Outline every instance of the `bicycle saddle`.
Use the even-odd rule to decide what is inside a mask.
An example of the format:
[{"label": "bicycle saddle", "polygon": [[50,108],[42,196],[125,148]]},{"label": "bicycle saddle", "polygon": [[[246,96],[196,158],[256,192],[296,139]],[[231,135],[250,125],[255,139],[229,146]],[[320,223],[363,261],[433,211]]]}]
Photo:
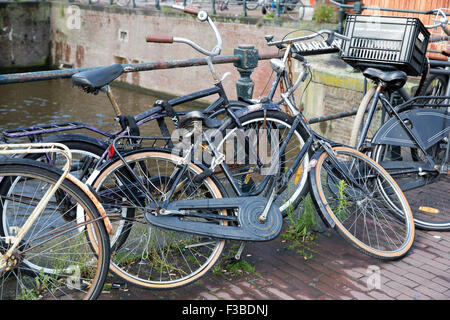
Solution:
[{"label": "bicycle saddle", "polygon": [[108,84],[114,80],[122,74],[124,70],[121,64],[114,64],[112,65],[91,70],[77,73],[72,76],[72,83],[73,85],[82,87],[86,92],[91,93],[96,93],[99,89]]},{"label": "bicycle saddle", "polygon": [[364,76],[377,82],[377,83],[381,81],[385,83],[389,88],[394,90],[403,87],[407,80],[407,75],[405,72],[397,70],[393,71],[384,71],[379,69],[373,68],[368,68],[363,71]]},{"label": "bicycle saddle", "polygon": [[220,121],[215,119],[209,118],[206,116],[200,111],[196,110],[197,111],[191,111],[186,114],[181,118],[179,123],[179,127],[185,127],[189,125],[191,121],[199,120],[203,122],[201,123],[206,126],[208,128],[217,128],[223,123]]}]

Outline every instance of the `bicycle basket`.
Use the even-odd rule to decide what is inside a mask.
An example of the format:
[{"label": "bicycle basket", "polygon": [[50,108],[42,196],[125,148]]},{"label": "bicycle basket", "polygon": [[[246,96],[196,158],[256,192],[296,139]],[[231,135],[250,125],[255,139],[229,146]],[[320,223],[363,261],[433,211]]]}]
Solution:
[{"label": "bicycle basket", "polygon": [[416,76],[421,74],[425,65],[427,48],[430,34],[419,19],[415,18],[382,16],[347,15],[344,34],[352,39],[349,41],[345,41],[340,55],[342,60],[357,69],[363,69],[369,67],[386,67],[401,70],[412,76]]}]

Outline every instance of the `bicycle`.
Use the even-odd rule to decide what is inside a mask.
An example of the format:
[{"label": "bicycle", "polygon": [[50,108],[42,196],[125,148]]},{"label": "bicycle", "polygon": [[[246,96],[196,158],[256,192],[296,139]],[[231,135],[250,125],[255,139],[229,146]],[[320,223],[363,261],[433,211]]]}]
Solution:
[{"label": "bicycle", "polygon": [[[223,11],[228,10],[228,6],[230,3],[230,1],[228,0],[219,0],[215,1],[215,4],[220,11]],[[261,1],[259,0],[247,0],[245,4],[247,10],[254,10],[259,6],[258,1]],[[243,5],[243,1],[242,0],[238,0],[236,3],[236,4],[241,5]]]},{"label": "bicycle", "polygon": [[[404,88],[407,78],[407,74],[400,71],[387,71],[384,67],[362,69],[364,76],[374,81],[375,86],[368,91],[361,102],[354,124],[350,144],[369,154],[386,169],[398,182],[410,203],[414,205],[414,221],[417,227],[428,230],[450,230],[450,224],[449,212],[446,196],[441,196],[436,199],[437,190],[447,191],[449,182],[448,173],[448,132],[449,128],[448,113],[450,90],[448,83],[449,70],[435,68],[439,66],[446,66],[445,62],[431,61],[432,68],[428,68],[433,75],[427,78],[427,67],[422,74],[422,79],[414,97],[409,96]],[[440,9],[429,11],[439,13],[444,17],[440,23],[425,27],[430,28],[441,26],[448,32],[446,25],[448,21],[444,12]],[[374,128],[372,124],[375,120],[375,111],[381,106],[383,112],[380,125]],[[369,138],[369,130],[374,132]],[[424,97],[419,93],[424,92]],[[391,80],[386,79],[391,76]]]},{"label": "bicycle", "polygon": [[39,153],[58,154],[66,160],[63,170],[40,162],[27,159],[14,158],[0,160],[0,202],[1,210],[0,245],[1,250],[0,265],[0,299],[96,299],[101,292],[108,272],[110,251],[108,232],[112,230],[109,224],[104,210],[99,202],[88,188],[70,174],[70,150],[63,144],[12,144],[0,145],[0,155]]},{"label": "bicycle", "polygon": [[305,12],[305,7],[301,0],[280,0],[279,4],[277,0],[259,0],[258,3],[262,8],[262,14],[271,14],[275,16],[285,14],[289,19],[297,21],[303,19]]},{"label": "bicycle", "polygon": [[[268,100],[236,112],[235,117],[228,118],[218,127],[211,127],[203,116],[192,117],[180,127],[183,147],[170,150],[151,148],[137,149],[129,151],[120,148],[120,137],[114,140],[115,158],[109,160],[91,176],[88,182],[96,192],[109,215],[114,214],[125,219],[127,223],[118,235],[111,259],[111,270],[133,284],[147,288],[173,288],[188,284],[198,279],[211,269],[220,256],[226,240],[245,241],[268,241],[280,235],[283,220],[282,214],[274,199],[293,180],[308,175],[311,196],[322,219],[327,226],[335,228],[345,239],[367,254],[383,259],[396,259],[404,256],[412,245],[414,234],[411,211],[399,187],[381,166],[364,154],[348,147],[339,145],[316,134],[300,112],[293,117],[281,111],[278,105]],[[280,144],[269,140],[265,146],[279,147],[266,167],[266,175],[256,188],[247,192],[240,187],[242,180],[233,176],[219,146],[230,141],[233,148],[230,165],[235,164],[236,155],[242,154],[246,163],[254,164],[261,160],[253,139],[247,139],[237,129],[252,128],[254,124],[260,124],[263,131],[260,138],[282,136],[276,129],[286,129]],[[266,38],[268,45],[287,45],[283,60],[273,59],[270,64],[277,73],[277,80],[282,79],[287,58],[290,54],[302,64],[303,72],[282,97],[282,101],[297,110],[290,97],[308,73],[308,61],[296,52],[293,44],[327,32],[339,38],[346,38],[325,29],[312,36],[273,41],[271,37]],[[286,163],[285,158],[292,138],[296,146],[300,137],[303,141],[300,150]],[[227,197],[227,190],[217,176],[218,167],[238,196]],[[210,156],[209,166],[194,156],[197,151]],[[232,128],[240,140],[236,141],[220,133]],[[135,141],[151,140],[159,138],[134,136]],[[255,153],[254,163],[249,161]],[[237,118],[241,127],[234,122]]]}]

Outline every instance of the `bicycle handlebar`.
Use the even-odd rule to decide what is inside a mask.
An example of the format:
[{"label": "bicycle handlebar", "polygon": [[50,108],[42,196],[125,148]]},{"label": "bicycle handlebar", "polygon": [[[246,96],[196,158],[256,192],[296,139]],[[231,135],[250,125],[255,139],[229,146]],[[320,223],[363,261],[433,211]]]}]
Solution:
[{"label": "bicycle handlebar", "polygon": [[272,46],[274,46],[289,43],[305,40],[308,40],[325,33],[329,35],[329,39],[335,37],[346,41],[350,41],[352,39],[351,38],[335,32],[335,31],[330,30],[326,29],[322,29],[322,30],[316,32],[310,35],[299,37],[293,38],[277,41],[268,41],[267,45]]},{"label": "bicycle handlebar", "polygon": [[218,30],[206,11],[193,8],[189,7],[185,7],[180,5],[171,5],[172,9],[180,10],[188,14],[197,15],[197,19],[201,22],[207,21],[210,26],[213,30],[217,41],[217,45],[210,51],[203,48],[199,45],[192,41],[186,38],[167,36],[147,36],[146,39],[147,42],[165,43],[171,43],[175,42],[184,43],[189,45],[196,50],[203,54],[207,56],[212,57],[216,56],[220,54],[222,49],[222,39]]},{"label": "bicycle handlebar", "polygon": [[174,41],[172,36],[157,35],[153,36],[149,35],[147,36],[146,37],[146,42],[163,43],[173,43]]},{"label": "bicycle handlebar", "polygon": [[450,31],[447,27],[448,21],[446,14],[443,10],[444,9],[437,8],[439,9],[433,9],[427,12],[427,14],[435,14],[440,15],[444,18],[440,18],[438,23],[437,23],[430,25],[429,25],[424,26],[428,29],[436,28],[437,27],[441,26],[444,31],[447,35],[450,35]]}]

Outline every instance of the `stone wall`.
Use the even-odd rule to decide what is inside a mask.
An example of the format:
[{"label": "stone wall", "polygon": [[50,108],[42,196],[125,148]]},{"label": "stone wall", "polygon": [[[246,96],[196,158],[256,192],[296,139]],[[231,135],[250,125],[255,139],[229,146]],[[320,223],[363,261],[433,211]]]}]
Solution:
[{"label": "stone wall", "polygon": [[11,3],[0,3],[0,72],[13,72],[19,70],[31,70],[49,65],[50,21],[50,3],[29,2]]}]

